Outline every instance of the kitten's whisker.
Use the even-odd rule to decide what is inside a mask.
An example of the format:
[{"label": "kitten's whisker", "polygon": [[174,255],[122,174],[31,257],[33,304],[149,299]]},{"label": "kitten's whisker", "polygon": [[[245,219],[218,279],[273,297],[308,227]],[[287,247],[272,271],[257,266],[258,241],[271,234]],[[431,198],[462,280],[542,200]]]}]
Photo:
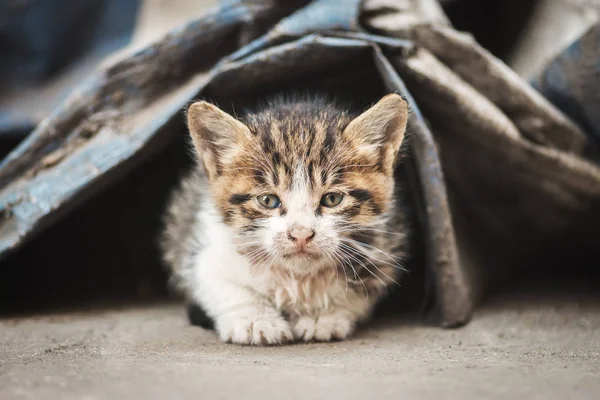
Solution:
[{"label": "kitten's whisker", "polygon": [[336,286],[337,286],[339,279],[339,273],[338,268],[335,261],[334,260],[329,253],[330,252],[324,251],[322,252],[330,259],[332,263],[335,268],[336,272]]},{"label": "kitten's whisker", "polygon": [[258,253],[262,250],[259,246],[258,248],[251,249],[246,253],[239,253],[243,256],[247,258],[247,259],[252,257],[254,254]]},{"label": "kitten's whisker", "polygon": [[333,250],[335,251],[331,253],[333,257],[335,257],[339,262],[340,260],[341,267],[344,273],[345,277],[345,283],[346,287],[345,290],[347,294],[348,288],[348,277],[345,266],[345,263],[340,259],[338,253],[337,255],[337,251]]},{"label": "kitten's whisker", "polygon": [[361,247],[363,246],[369,249],[371,249],[381,253],[393,261],[396,262],[396,260],[402,260],[402,258],[400,257],[395,256],[391,255],[375,246],[359,241],[354,239],[344,237],[339,239],[351,243]]},{"label": "kitten's whisker", "polygon": [[[365,269],[372,275],[378,279],[383,285],[387,290],[387,287],[383,280],[375,274],[360,260],[356,257],[350,253],[346,252],[343,248],[340,248],[340,252],[341,252],[346,255],[346,257],[353,259],[353,260],[359,264]],[[360,276],[353,267],[352,267],[355,272],[356,275],[363,284],[363,286],[365,286],[365,290],[366,290],[366,286],[364,284],[364,282]]]},{"label": "kitten's whisker", "polygon": [[251,271],[254,272],[259,265],[262,260],[264,259],[265,255],[266,254],[261,254],[256,257],[249,263]]},{"label": "kitten's whisker", "polygon": [[233,245],[238,245],[247,243],[256,242],[256,240],[252,238],[248,237],[244,237],[240,236],[237,237],[233,236],[231,241]]},{"label": "kitten's whisker", "polygon": [[[354,223],[348,222],[339,222],[340,228],[335,230],[341,232],[353,231],[357,232],[364,231],[372,231],[387,234],[400,236],[404,237],[408,236],[404,233],[394,232],[381,229],[377,229],[374,225],[367,225],[365,226]],[[381,223],[376,225],[386,225]]]},{"label": "kitten's whisker", "polygon": [[354,260],[373,276],[379,280],[384,288],[389,292],[389,290],[386,283],[366,265],[360,260],[354,256],[347,252],[343,251],[346,255],[346,256],[350,257]]},{"label": "kitten's whisker", "polygon": [[351,268],[354,274],[354,278],[356,279],[360,277],[358,274],[357,270],[355,269],[351,259],[348,256],[348,254],[340,250],[340,251],[338,254],[345,260],[347,265]]},{"label": "kitten's whisker", "polygon": [[[369,255],[363,254],[366,256],[365,260],[369,262],[372,265],[382,274],[393,282],[398,286],[401,286],[397,281],[388,275],[383,271],[374,263],[371,260],[368,256]],[[347,245],[343,244],[341,245],[343,246],[350,251],[356,252],[354,253],[360,256],[361,254],[357,252],[357,250]]]},{"label": "kitten's whisker", "polygon": [[242,232],[244,233],[242,233],[231,235],[233,238],[242,239],[253,239],[258,240],[259,238],[255,235],[252,233]]},{"label": "kitten's whisker", "polygon": [[[250,245],[247,245],[250,246],[257,246],[255,247],[257,248],[249,250],[252,252],[257,251],[264,249],[262,248],[264,247],[257,245],[259,244],[254,244]],[[244,245],[243,245],[240,246],[246,247],[248,247]],[[238,247],[240,247],[239,245]]]},{"label": "kitten's whisker", "polygon": [[240,247],[257,246],[259,245],[263,242],[259,241],[254,241],[254,242],[236,243],[235,244],[236,247]]},{"label": "kitten's whisker", "polygon": [[[351,242],[347,242],[358,247],[354,247],[350,246],[356,251],[360,251],[362,255],[363,255],[368,258],[387,265],[405,272],[409,271],[403,267],[398,261],[392,259],[392,262],[386,261],[387,260],[382,260],[370,254],[364,249],[360,248],[360,245]],[[379,250],[381,253],[386,254],[386,253],[378,249],[373,246],[373,250]],[[388,257],[390,257],[389,254]],[[343,240],[342,243],[344,242]]]},{"label": "kitten's whisker", "polygon": [[245,257],[250,261],[251,261],[258,255],[265,252],[264,251],[262,248],[261,248],[250,251],[247,255],[246,253]]},{"label": "kitten's whisker", "polygon": [[274,262],[276,258],[276,254],[272,254],[270,258],[269,265],[268,264],[267,269],[270,269],[272,267],[273,263]]},{"label": "kitten's whisker", "polygon": [[257,269],[260,270],[261,270],[269,263],[269,268],[272,263],[275,257],[275,255],[265,252],[264,256],[259,261],[262,263],[259,265],[257,265]]},{"label": "kitten's whisker", "polygon": [[371,228],[358,228],[360,227],[354,228],[351,227],[347,228],[337,229],[336,231],[340,233],[347,232],[352,232],[359,233],[362,231],[371,231],[381,233],[388,235],[394,235],[404,237],[406,237],[406,234],[402,233],[393,232]]},{"label": "kitten's whisker", "polygon": [[332,254],[332,256],[337,260],[338,260],[343,271],[345,276],[345,290],[347,294],[348,288],[348,277],[344,263],[334,251]]},{"label": "kitten's whisker", "polygon": [[252,256],[252,262],[256,264],[257,263],[262,262],[264,258],[270,255],[268,252],[261,249],[262,250],[256,253]]},{"label": "kitten's whisker", "polygon": [[340,254],[339,252],[340,257],[341,257],[347,261],[347,265],[352,269],[354,273],[356,278],[360,281],[364,288],[367,299],[369,297],[369,293],[367,288],[364,282],[352,264],[351,260],[347,257],[349,255],[340,250]]},{"label": "kitten's whisker", "polygon": [[250,263],[252,267],[257,267],[258,263],[263,261],[268,255],[268,254],[265,250],[261,248],[251,256],[248,258]]},{"label": "kitten's whisker", "polygon": [[259,247],[258,248],[252,249],[247,252],[249,253],[241,253],[242,256],[246,257],[246,259],[252,259],[255,255],[260,253],[265,250],[262,249],[264,248]]}]

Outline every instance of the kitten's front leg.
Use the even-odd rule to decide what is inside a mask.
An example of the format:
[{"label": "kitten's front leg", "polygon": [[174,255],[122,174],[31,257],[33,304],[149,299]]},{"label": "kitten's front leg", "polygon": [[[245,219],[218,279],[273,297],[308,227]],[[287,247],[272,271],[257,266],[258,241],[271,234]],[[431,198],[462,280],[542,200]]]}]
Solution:
[{"label": "kitten's front leg", "polygon": [[307,342],[312,341],[321,341],[342,340],[348,337],[354,331],[357,320],[350,314],[336,309],[335,311],[319,315],[315,317],[300,317],[295,323],[293,328],[294,336],[297,340],[302,340]]},{"label": "kitten's front leg", "polygon": [[[244,258],[233,251],[225,254],[220,247],[207,247],[200,253],[195,261],[196,268],[192,277],[192,296],[195,300],[213,320],[215,329],[221,341],[245,345],[278,345],[293,341],[293,335],[289,324],[274,307],[268,299],[257,290],[259,283],[250,276],[249,269]],[[227,242],[221,238],[221,243]]]},{"label": "kitten's front leg", "polygon": [[370,304],[368,299],[358,297],[345,306],[336,306],[322,312],[315,316],[300,316],[293,324],[293,331],[295,339],[305,341],[320,341],[343,340],[350,336],[354,331],[358,323],[368,315],[372,305]]},{"label": "kitten's front leg", "polygon": [[214,321],[215,328],[221,341],[245,345],[275,345],[287,343],[293,340],[293,336],[289,324],[264,296],[249,287],[227,279],[223,279],[212,274],[206,274],[197,281],[197,286],[194,292],[196,300]]},{"label": "kitten's front leg", "polygon": [[217,317],[215,323],[215,327],[220,339],[224,342],[246,345],[280,345],[293,341],[293,336],[288,323],[276,310],[269,306],[249,303],[243,305],[241,304],[230,311]]}]

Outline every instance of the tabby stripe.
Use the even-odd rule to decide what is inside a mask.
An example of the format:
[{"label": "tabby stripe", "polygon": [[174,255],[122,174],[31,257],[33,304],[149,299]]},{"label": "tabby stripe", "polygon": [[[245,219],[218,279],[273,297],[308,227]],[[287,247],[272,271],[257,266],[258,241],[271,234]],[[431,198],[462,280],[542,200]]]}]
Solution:
[{"label": "tabby stripe", "polygon": [[362,189],[354,189],[349,192],[350,196],[354,197],[357,200],[361,202],[365,202],[372,199],[372,195],[368,190]]},{"label": "tabby stripe", "polygon": [[369,203],[374,214],[380,214],[381,210],[379,206],[373,200],[372,194],[368,190],[362,189],[355,189],[350,191],[349,190],[349,195],[353,197],[358,201],[362,203]]},{"label": "tabby stripe", "polygon": [[238,205],[242,204],[250,200],[251,196],[248,194],[234,194],[230,197],[229,201],[231,204]]}]

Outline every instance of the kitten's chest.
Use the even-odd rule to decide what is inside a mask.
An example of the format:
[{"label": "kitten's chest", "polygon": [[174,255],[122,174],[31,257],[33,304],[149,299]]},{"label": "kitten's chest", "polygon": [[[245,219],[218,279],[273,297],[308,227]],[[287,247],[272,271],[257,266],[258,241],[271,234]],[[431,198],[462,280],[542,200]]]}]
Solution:
[{"label": "kitten's chest", "polygon": [[317,315],[332,308],[335,305],[344,301],[344,291],[339,289],[345,282],[343,276],[337,276],[335,271],[326,271],[313,276],[301,277],[292,277],[286,274],[275,271],[270,273],[269,284],[267,288],[267,295],[278,310],[290,316],[307,315]]}]

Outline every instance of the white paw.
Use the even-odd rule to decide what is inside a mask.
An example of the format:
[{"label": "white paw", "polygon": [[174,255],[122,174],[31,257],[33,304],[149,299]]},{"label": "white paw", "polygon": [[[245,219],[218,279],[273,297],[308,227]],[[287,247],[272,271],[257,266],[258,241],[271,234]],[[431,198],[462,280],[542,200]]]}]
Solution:
[{"label": "white paw", "polygon": [[353,332],[355,325],[355,321],[345,313],[332,313],[319,316],[318,318],[304,317],[299,318],[293,327],[294,337],[299,340],[307,341],[322,341],[341,340],[346,338]]},{"label": "white paw", "polygon": [[242,317],[218,321],[217,326],[217,330],[220,338],[223,342],[247,345],[278,345],[287,343],[293,341],[293,336],[288,323],[282,318],[278,316],[257,316],[254,318]]}]

